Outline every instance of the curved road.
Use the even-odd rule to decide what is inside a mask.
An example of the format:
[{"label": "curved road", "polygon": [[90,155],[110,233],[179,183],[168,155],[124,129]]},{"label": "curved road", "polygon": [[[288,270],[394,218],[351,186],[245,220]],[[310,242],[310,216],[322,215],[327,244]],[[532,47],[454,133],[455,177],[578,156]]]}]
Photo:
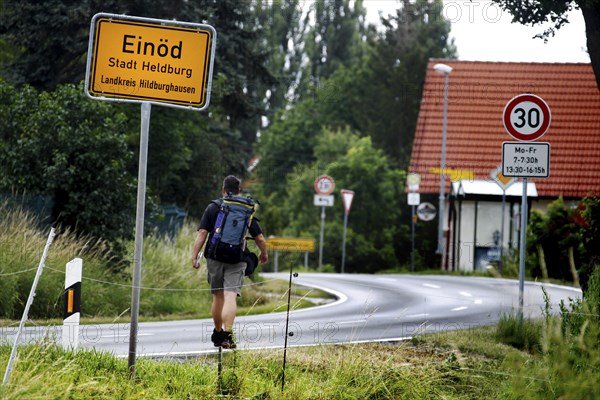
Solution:
[{"label": "curved road", "polygon": [[[394,341],[403,340],[419,334],[471,328],[496,323],[502,314],[516,313],[518,308],[518,280],[471,277],[413,275],[318,274],[300,272],[293,280],[293,289],[298,286],[313,287],[331,292],[338,299],[316,307],[290,311],[288,346],[327,344],[368,341]],[[213,328],[211,319],[139,323],[137,356],[188,356],[216,351],[209,339]],[[240,349],[283,347],[285,342],[286,312],[249,316],[237,316],[235,329]],[[80,346],[114,353],[119,356],[127,356],[129,347],[129,324],[109,325],[81,325],[80,330]],[[557,285],[526,282],[524,294],[524,316],[534,318],[541,317],[544,306],[542,286],[546,287],[554,311],[558,310],[559,301],[582,296],[580,290]],[[41,334],[48,334],[47,330],[30,328],[21,335],[22,341],[33,340]],[[264,273],[264,278],[289,280],[289,273]],[[14,334],[5,328],[2,332],[2,341],[14,341]],[[63,328],[59,326],[52,335],[60,336]]]}]

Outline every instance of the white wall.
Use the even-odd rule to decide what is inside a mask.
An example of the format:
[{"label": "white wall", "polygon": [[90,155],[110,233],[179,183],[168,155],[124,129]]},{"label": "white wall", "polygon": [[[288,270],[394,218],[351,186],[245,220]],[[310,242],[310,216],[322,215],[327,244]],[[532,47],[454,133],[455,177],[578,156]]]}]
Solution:
[{"label": "white wall", "polygon": [[[475,261],[475,246],[482,246],[494,247],[493,234],[495,230],[502,231],[502,204],[501,199],[497,202],[489,201],[482,201],[462,200],[462,211],[459,211],[459,201],[455,202],[457,211],[456,238],[454,246],[461,251],[454,251],[459,271],[472,271],[476,270]],[[507,198],[504,213],[504,236],[502,240],[503,254],[506,255],[510,249],[518,252],[520,216],[520,199]],[[531,208],[545,213],[552,200],[534,200]],[[475,230],[475,207],[477,207],[477,225]],[[451,243],[449,257],[453,256]],[[446,213],[449,209],[449,204],[445,204]],[[460,230],[460,239],[457,237]],[[447,213],[445,218],[447,222]]]}]

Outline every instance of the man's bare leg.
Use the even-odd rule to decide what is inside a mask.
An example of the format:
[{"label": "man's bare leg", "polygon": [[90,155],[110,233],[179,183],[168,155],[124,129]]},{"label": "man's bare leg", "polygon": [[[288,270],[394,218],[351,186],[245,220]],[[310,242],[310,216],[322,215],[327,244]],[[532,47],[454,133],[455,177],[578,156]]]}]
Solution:
[{"label": "man's bare leg", "polygon": [[211,310],[211,312],[216,332],[220,332],[223,328],[223,320],[222,315],[225,302],[224,290],[219,290],[213,294],[213,300]]},{"label": "man's bare leg", "polygon": [[237,296],[236,292],[224,290],[224,303],[222,307],[221,318],[223,325],[225,330],[231,332],[233,327],[235,316],[236,318],[237,304]]}]

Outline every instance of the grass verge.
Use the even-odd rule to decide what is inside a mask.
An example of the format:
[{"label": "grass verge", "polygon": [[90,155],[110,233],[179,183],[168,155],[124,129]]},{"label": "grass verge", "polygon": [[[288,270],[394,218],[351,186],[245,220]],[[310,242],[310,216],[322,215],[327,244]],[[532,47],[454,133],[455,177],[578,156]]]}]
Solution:
[{"label": "grass verge", "polygon": [[[65,352],[51,345],[21,347],[9,384],[0,387],[0,398],[8,400],[25,398],[48,399],[66,398],[75,399],[97,398],[102,399],[223,399],[422,399],[429,398],[462,399],[498,398],[509,371],[503,369],[503,361],[508,353],[515,353],[515,357],[527,358],[524,353],[494,341],[494,328],[479,328],[463,332],[451,332],[438,335],[426,335],[410,341],[393,344],[330,345],[313,347],[288,348],[285,375],[285,385],[282,385],[282,350],[224,352],[222,376],[218,374],[217,359],[213,356],[204,356],[181,363],[140,359],[137,366],[135,379],[128,379],[127,361],[97,352]],[[0,361],[6,364],[10,349],[4,345],[0,350]]]}]

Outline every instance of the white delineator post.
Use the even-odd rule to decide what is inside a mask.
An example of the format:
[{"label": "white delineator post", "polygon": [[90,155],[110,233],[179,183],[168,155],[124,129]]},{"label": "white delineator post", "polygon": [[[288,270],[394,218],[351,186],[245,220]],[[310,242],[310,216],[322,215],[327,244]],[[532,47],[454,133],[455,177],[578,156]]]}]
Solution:
[{"label": "white delineator post", "polygon": [[80,315],[81,291],[82,269],[82,258],[76,258],[66,264],[65,287],[63,295],[64,304],[62,342],[63,349],[76,349],[78,346]]},{"label": "white delineator post", "polygon": [[38,283],[43,271],[50,246],[52,244],[55,234],[55,228],[52,226],[40,261],[37,270],[30,292],[15,338],[3,380],[3,384],[7,384],[9,380],[19,341],[20,335],[23,329],[24,325],[28,318],[28,313],[34,299]]}]

